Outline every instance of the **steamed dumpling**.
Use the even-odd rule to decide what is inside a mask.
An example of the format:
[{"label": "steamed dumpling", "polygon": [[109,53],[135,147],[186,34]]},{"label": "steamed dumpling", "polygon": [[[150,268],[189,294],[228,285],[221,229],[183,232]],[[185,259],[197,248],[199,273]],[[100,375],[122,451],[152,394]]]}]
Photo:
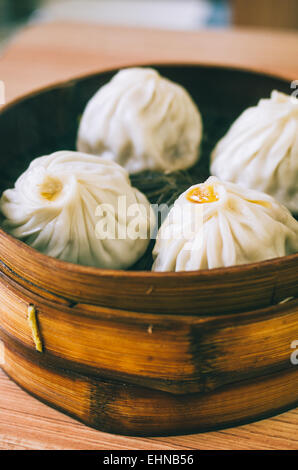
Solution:
[{"label": "steamed dumpling", "polygon": [[65,261],[104,268],[126,268],[134,264],[144,253],[149,243],[154,217],[150,204],[144,195],[131,186],[127,172],[117,164],[109,160],[77,152],[63,151],[35,159],[15,183],[15,187],[4,192],[0,201],[0,209],[4,217],[3,228],[12,235],[45,254]]},{"label": "steamed dumpling", "polygon": [[248,109],[237,119],[228,132],[219,142],[215,148],[212,155],[211,173],[225,180],[241,184],[248,188],[260,190],[270,194],[294,213],[298,213],[298,99],[279,92],[273,91],[270,99],[261,99],[257,106]]},{"label": "steamed dumpling", "polygon": [[292,216],[288,210],[266,194],[253,190],[248,190],[235,184],[222,182],[215,177],[210,177],[205,183],[192,186],[178,198],[159,231],[153,254],[155,259],[152,271],[184,271],[223,267],[261,261],[294,253],[298,251],[298,223]]},{"label": "steamed dumpling", "polygon": [[129,68],[118,72],[109,83],[102,87],[89,102],[82,116],[78,134],[77,147],[79,151],[100,155],[106,150],[112,151],[108,156],[124,167],[128,172],[133,173],[148,169],[152,170],[173,171],[187,168],[195,164],[199,156],[199,150],[202,134],[202,123],[200,114],[194,102],[186,90],[181,86],[165,78],[161,77],[157,71],[149,68]]}]

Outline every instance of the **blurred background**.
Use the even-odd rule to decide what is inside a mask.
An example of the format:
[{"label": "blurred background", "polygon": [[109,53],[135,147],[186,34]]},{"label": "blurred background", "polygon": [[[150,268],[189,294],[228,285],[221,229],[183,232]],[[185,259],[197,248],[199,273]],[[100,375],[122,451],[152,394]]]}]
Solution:
[{"label": "blurred background", "polygon": [[298,0],[146,0],[0,0],[0,41],[2,45],[10,38],[12,34],[25,24],[37,22],[61,21],[82,21],[103,24],[111,24],[179,30],[192,30],[209,27],[228,27],[239,26],[264,27],[290,29],[298,29]]}]

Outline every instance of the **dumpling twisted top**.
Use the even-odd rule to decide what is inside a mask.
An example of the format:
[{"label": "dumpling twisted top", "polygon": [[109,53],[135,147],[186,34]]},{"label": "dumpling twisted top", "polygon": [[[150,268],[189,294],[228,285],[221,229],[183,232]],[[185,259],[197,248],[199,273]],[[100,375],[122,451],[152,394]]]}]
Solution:
[{"label": "dumpling twisted top", "polygon": [[155,221],[153,212],[147,198],[131,185],[127,172],[117,164],[111,161],[91,155],[68,151],[62,151],[35,159],[15,183],[15,187],[4,192],[0,201],[0,209],[4,217],[3,228],[15,237],[24,241],[34,248],[48,255],[65,261],[104,268],[126,268],[134,264],[144,253],[149,243],[152,226]]},{"label": "dumpling twisted top", "polygon": [[241,186],[230,183],[222,182],[215,177],[210,177],[205,183],[192,186],[178,198],[159,231],[153,253],[155,260],[153,267],[153,271],[184,271],[223,267],[260,261],[298,252],[298,223],[292,216],[288,210],[277,202],[270,196],[255,190],[248,190]]},{"label": "dumpling twisted top", "polygon": [[256,189],[270,194],[294,213],[298,213],[298,99],[277,91],[273,91],[270,99],[261,99],[257,106],[248,109],[237,119],[228,132],[219,142],[212,153],[211,173],[224,180],[243,184],[246,188]]},{"label": "dumpling twisted top", "polygon": [[83,114],[78,132],[77,147],[79,151],[100,155],[106,150],[111,151],[110,157],[127,169],[128,172],[133,173],[148,169],[152,170],[173,171],[187,168],[195,164],[199,156],[199,147],[202,135],[202,123],[200,114],[194,102],[186,90],[181,86],[165,78],[161,77],[157,71],[149,68],[130,68],[122,70],[115,75],[112,80],[98,91],[89,102]]}]

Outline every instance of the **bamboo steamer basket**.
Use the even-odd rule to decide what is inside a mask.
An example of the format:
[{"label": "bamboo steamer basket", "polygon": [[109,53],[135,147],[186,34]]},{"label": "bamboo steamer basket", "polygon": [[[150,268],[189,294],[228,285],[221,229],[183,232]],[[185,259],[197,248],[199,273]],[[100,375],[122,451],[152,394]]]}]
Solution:
[{"label": "bamboo steamer basket", "polygon": [[[34,396],[90,425],[106,431],[136,435],[156,435],[198,431],[240,423],[270,415],[296,405],[298,401],[298,380],[297,367],[291,363],[291,345],[298,337],[298,254],[248,265],[195,272],[175,273],[153,273],[149,271],[113,271],[86,267],[64,262],[45,256],[0,230],[0,340],[4,344],[1,367],[12,379]],[[114,70],[63,83],[22,98],[3,109],[0,115],[1,163],[0,190],[11,187],[33,158],[64,148],[73,149],[80,116],[89,98],[114,75]],[[157,67],[163,75],[184,85],[199,105],[203,115],[206,136],[212,136],[203,144],[206,155],[241,111],[276,89],[289,93],[291,89],[288,81],[247,71],[218,67],[177,65]]]}]

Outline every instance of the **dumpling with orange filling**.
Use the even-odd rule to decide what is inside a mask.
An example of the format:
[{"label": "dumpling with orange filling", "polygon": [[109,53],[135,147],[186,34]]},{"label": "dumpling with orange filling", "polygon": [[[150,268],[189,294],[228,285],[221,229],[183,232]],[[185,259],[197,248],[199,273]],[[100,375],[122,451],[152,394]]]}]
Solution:
[{"label": "dumpling with orange filling", "polygon": [[154,226],[155,218],[153,210],[145,195],[132,186],[126,170],[116,163],[107,159],[82,153],[69,151],[61,151],[34,159],[28,169],[17,179],[14,188],[5,190],[0,200],[0,212],[3,216],[2,227],[9,233],[42,253],[61,260],[88,266],[111,269],[124,269],[130,267],[143,256],[150,242],[150,233]]},{"label": "dumpling with orange filling", "polygon": [[153,252],[154,262],[152,271],[185,271],[224,267],[262,261],[268,259],[284,256],[298,251],[298,223],[287,209],[270,196],[264,193],[253,190],[248,190],[238,185],[221,181],[215,177],[210,177],[205,183],[192,186],[178,198],[159,230]]}]

